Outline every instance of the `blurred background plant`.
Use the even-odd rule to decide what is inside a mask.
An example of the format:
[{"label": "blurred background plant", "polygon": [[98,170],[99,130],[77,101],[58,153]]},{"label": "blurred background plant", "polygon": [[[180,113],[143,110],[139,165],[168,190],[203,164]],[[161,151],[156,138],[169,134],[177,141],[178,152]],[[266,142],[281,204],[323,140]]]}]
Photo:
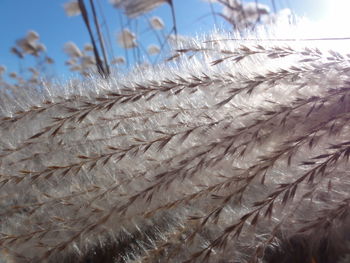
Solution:
[{"label": "blurred background plant", "polygon": [[[83,34],[89,35],[89,42],[81,46],[74,42],[74,36],[64,44],[63,50],[66,55],[65,65],[70,73],[77,73],[83,78],[97,73],[107,78],[112,71],[127,71],[131,66],[138,65],[145,67],[150,67],[170,57],[170,49],[177,46],[187,36],[181,35],[185,28],[178,28],[177,17],[183,18],[183,14],[176,12],[179,6],[188,5],[190,9],[194,6],[187,2],[168,0],[110,0],[106,6],[106,0],[71,0],[62,4],[62,9],[68,17],[74,17],[83,21],[85,29],[81,28]],[[280,4],[278,9],[274,0],[267,0],[264,5],[257,0],[253,2],[233,0],[222,0],[198,1],[193,0],[195,6],[206,4],[208,12],[201,17],[194,17],[195,21],[203,22],[206,18],[210,25],[206,30],[211,30],[216,27],[226,30],[234,30],[242,33],[254,30],[258,24],[271,24],[281,20],[292,22],[292,11],[285,7],[289,4]],[[40,40],[39,34],[33,30],[29,30],[25,36],[17,40],[10,49],[11,53],[18,59],[18,68],[9,67],[5,65],[1,66],[1,86],[6,87],[13,85],[18,87],[32,85],[37,85],[43,80],[50,81],[55,75],[54,59],[49,56],[44,45]],[[107,8],[116,10],[114,23],[107,22],[105,12]],[[162,15],[167,17],[170,24],[164,23],[164,18],[155,13],[160,6],[165,8]],[[35,61],[28,62],[28,57],[32,57]]]},{"label": "blurred background plant", "polygon": [[[11,80],[10,82],[6,81],[4,77],[6,70],[6,66],[0,66],[0,84],[4,89],[8,88],[12,85],[18,88],[28,86],[37,86],[40,82],[40,77],[43,76],[48,80],[52,77],[50,70],[50,66],[54,63],[53,59],[47,55],[46,50],[46,46],[39,41],[40,37],[38,33],[34,31],[28,31],[26,36],[17,40],[10,50],[13,55],[18,58],[19,62],[18,67],[19,68],[17,72],[14,71],[8,72],[8,76]],[[33,66],[25,67],[23,62],[27,56],[31,56],[35,62]]]}]

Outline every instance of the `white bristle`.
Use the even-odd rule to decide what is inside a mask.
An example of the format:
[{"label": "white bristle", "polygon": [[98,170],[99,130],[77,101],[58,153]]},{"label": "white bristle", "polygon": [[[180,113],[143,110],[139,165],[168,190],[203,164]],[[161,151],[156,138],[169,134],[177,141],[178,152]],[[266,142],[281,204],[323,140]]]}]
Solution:
[{"label": "white bristle", "polygon": [[[29,90],[0,90],[0,253],[6,262],[112,262],[298,262],[296,249],[303,244],[304,262],[326,263],[344,261],[349,248],[349,171],[350,141],[349,137],[350,101],[350,56],[343,52],[342,46],[350,42],[345,40],[294,41],[274,36],[267,39],[237,39],[235,35],[214,33],[206,37],[183,41],[170,61],[151,68],[139,68],[125,75],[117,74],[107,80],[98,78]],[[290,251],[290,261],[281,260]]]}]

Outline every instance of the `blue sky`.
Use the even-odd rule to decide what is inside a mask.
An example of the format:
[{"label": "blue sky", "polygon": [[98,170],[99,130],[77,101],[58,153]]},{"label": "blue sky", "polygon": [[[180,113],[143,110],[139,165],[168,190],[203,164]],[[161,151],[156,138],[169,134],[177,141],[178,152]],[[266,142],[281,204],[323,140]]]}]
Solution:
[{"label": "blue sky", "polygon": [[[62,51],[64,43],[68,41],[74,41],[80,48],[85,43],[89,42],[87,31],[80,16],[74,17],[67,17],[62,6],[68,0],[0,0],[0,65],[5,65],[9,71],[18,71],[19,67],[19,61],[14,55],[10,54],[9,50],[14,44],[16,40],[25,36],[28,30],[33,30],[39,33],[40,37],[40,41],[46,45],[48,55],[53,58],[56,62],[53,68],[54,74],[58,76],[66,75],[69,72],[63,64],[67,57]],[[178,30],[181,35],[189,35],[198,34],[212,30],[214,23],[213,18],[210,14],[210,8],[208,3],[201,0],[174,0]],[[278,9],[288,7],[300,15],[305,15],[314,19],[320,17],[325,10],[325,0],[275,0]],[[115,39],[116,34],[120,29],[117,10],[110,5],[107,0],[94,0],[100,3],[109,27],[115,56],[124,55],[123,50],[118,48]],[[171,22],[170,9],[166,4],[151,13],[150,16],[155,15],[160,16],[164,21],[170,28]],[[26,58],[23,66],[30,66],[34,63],[30,59]],[[271,5],[271,0],[259,0],[260,3]],[[141,34],[146,42],[150,32]],[[218,5],[216,10],[220,10]]]}]

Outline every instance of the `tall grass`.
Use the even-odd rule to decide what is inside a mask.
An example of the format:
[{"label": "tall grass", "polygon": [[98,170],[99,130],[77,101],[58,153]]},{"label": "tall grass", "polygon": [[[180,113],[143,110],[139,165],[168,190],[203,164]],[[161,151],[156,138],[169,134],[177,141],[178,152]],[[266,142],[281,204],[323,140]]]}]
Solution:
[{"label": "tall grass", "polygon": [[[110,73],[107,55],[96,9],[93,15],[97,36],[96,40],[84,1],[79,0],[78,5],[70,3],[72,15],[81,12],[93,42],[81,50],[73,43],[66,43],[65,50],[71,60],[69,65],[88,77],[66,83],[38,80],[43,71],[29,70],[34,75],[27,80],[20,75],[13,73],[16,84],[12,85],[0,78],[0,151],[0,262],[183,262],[340,263],[349,262],[349,203],[349,172],[350,142],[349,138],[350,102],[350,54],[343,52],[347,39],[304,39],[292,36],[288,39],[278,38],[268,31],[269,39],[258,39],[248,36],[236,37],[247,29],[256,29],[263,19],[271,21],[276,18],[259,2],[247,4],[238,1],[218,0],[227,10],[219,15],[229,22],[238,33],[225,35],[213,33],[201,38],[174,38],[174,49],[167,60],[150,67],[136,66],[127,73]],[[50,62],[37,33],[33,31],[15,44],[13,52],[18,56],[33,55],[44,68]],[[125,48],[134,48],[139,44],[131,31],[124,29],[121,39]],[[116,6],[134,14],[146,2],[125,0],[124,5]],[[149,19],[154,30],[162,30],[164,26],[158,17]],[[173,32],[177,33],[173,2],[157,0],[153,4],[169,3],[174,19]],[[6,68],[0,66],[0,77]],[[284,30],[295,31],[291,26]],[[97,66],[94,73],[88,70]]]},{"label": "tall grass", "polygon": [[336,41],[331,42],[335,50],[328,51],[315,41],[294,42],[237,40],[223,41],[218,39],[234,37],[213,34],[202,40],[190,40],[177,50],[170,61],[153,68],[136,70],[107,79],[94,78],[78,83],[51,85],[40,91],[36,89],[1,91],[0,146],[1,222],[0,239],[1,255],[17,262],[304,262],[337,262],[344,259],[349,248],[349,150],[349,55],[337,52]]}]

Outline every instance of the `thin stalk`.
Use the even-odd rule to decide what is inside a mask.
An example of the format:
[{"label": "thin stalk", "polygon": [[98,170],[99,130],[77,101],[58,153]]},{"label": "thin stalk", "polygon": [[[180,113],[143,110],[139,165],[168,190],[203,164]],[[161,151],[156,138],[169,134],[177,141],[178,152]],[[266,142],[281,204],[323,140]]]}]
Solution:
[{"label": "thin stalk", "polygon": [[171,0],[169,0],[169,4],[171,8],[172,19],[173,23],[173,30],[176,37],[177,37],[177,33],[176,18],[175,11],[173,1]]},{"label": "thin stalk", "polygon": [[107,40],[107,49],[109,49],[109,58],[114,58],[114,53],[113,46],[111,40],[111,36],[109,27],[104,14],[103,11],[100,1],[99,0],[98,5],[101,15],[103,21],[102,25],[105,26],[106,30]]},{"label": "thin stalk", "polygon": [[80,8],[83,19],[88,31],[93,47],[93,50],[96,61],[96,65],[98,72],[101,76],[105,77],[107,76],[104,69],[96,44],[90,24],[86,8],[83,0],[78,0],[79,8]]},{"label": "thin stalk", "polygon": [[97,31],[100,44],[104,60],[104,69],[105,77],[108,77],[110,73],[110,71],[108,63],[108,59],[106,53],[103,37],[101,32],[99,23],[94,4],[92,0],[90,0],[90,3],[93,15],[95,26]]}]

